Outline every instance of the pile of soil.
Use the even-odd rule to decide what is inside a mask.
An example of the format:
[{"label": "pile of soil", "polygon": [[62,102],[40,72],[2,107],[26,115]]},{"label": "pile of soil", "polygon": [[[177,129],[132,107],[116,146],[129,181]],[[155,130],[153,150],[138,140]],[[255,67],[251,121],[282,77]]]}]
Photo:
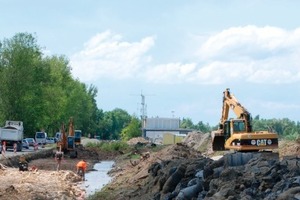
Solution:
[{"label": "pile of soil", "polygon": [[0,172],[1,179],[0,190],[0,199],[6,200],[17,199],[79,199],[83,199],[85,192],[78,187],[77,183],[82,179],[73,172],[64,170],[60,171],[48,171],[40,170],[24,171],[20,171],[16,168],[7,168],[2,165]]},{"label": "pile of soil", "polygon": [[[135,162],[127,157],[122,159],[123,162],[117,162],[117,166],[112,172],[114,179],[104,190],[92,199],[141,199],[152,199],[157,200],[174,199],[178,200],[191,199],[199,200],[206,199],[215,200],[264,199],[268,200],[283,199],[299,199],[300,193],[300,159],[298,159],[300,147],[299,143],[291,141],[281,141],[279,145],[279,154],[274,153],[268,154],[248,153],[226,154],[219,160],[214,160],[210,158],[210,148],[203,149],[203,145],[209,147],[209,135],[195,132],[188,136],[182,143],[168,146],[158,151],[149,149],[144,150],[150,152],[150,156],[146,159],[141,158]],[[197,150],[202,149],[202,152]]]},{"label": "pile of soil", "polygon": [[149,141],[142,137],[135,137],[137,138],[133,138],[127,141],[127,144],[131,145],[135,145],[140,143],[143,144],[148,144],[149,142]]}]

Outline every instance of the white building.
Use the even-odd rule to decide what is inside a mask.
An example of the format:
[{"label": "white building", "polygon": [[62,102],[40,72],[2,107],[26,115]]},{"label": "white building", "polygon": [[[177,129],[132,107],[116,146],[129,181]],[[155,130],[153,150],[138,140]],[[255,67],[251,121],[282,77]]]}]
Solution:
[{"label": "white building", "polygon": [[180,119],[178,118],[160,118],[156,117],[158,118],[146,118],[145,125],[145,126],[142,131],[143,131],[143,137],[147,138],[152,142],[158,144],[163,144],[163,139],[165,134],[181,135],[184,134],[186,135],[187,133],[193,131],[190,129],[184,129],[180,128]]}]

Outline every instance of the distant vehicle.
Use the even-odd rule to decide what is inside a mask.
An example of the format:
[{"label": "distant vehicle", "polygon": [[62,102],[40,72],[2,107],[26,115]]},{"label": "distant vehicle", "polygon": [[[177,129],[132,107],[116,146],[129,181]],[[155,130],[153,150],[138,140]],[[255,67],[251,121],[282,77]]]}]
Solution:
[{"label": "distant vehicle", "polygon": [[47,133],[43,132],[36,132],[35,137],[35,141],[39,144],[41,144],[45,145],[46,143]]},{"label": "distant vehicle", "polygon": [[52,144],[55,143],[55,139],[52,137],[47,137],[46,140],[47,145],[48,144]]},{"label": "distant vehicle", "polygon": [[57,132],[55,136],[56,140],[56,142],[59,142],[61,139],[61,133],[59,132]]},{"label": "distant vehicle", "polygon": [[23,122],[21,121],[6,121],[5,126],[2,128],[0,128],[0,139],[3,143],[4,140],[6,143],[6,149],[10,148],[14,148],[14,144],[17,144],[17,151],[22,151],[23,130]]},{"label": "distant vehicle", "polygon": [[36,143],[34,138],[25,138],[29,144],[29,146],[34,146],[35,144]]},{"label": "distant vehicle", "polygon": [[25,139],[23,139],[22,142],[22,147],[26,149],[29,149],[29,142]]},{"label": "distant vehicle", "polygon": [[94,137],[98,140],[100,140],[100,136],[96,136]]}]

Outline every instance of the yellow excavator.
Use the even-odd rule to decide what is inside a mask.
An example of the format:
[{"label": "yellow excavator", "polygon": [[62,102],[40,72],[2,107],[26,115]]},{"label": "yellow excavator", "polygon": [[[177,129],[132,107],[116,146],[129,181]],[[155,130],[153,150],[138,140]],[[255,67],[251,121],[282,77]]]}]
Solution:
[{"label": "yellow excavator", "polygon": [[[230,89],[228,87],[223,93],[223,103],[222,114],[218,130],[212,132],[212,146],[214,151],[232,150],[242,152],[260,151],[278,149],[278,135],[275,133],[267,131],[252,131],[251,119],[252,121],[251,115],[238,101],[233,94],[230,93]],[[234,112],[237,117],[236,119],[228,119],[230,109]]]}]

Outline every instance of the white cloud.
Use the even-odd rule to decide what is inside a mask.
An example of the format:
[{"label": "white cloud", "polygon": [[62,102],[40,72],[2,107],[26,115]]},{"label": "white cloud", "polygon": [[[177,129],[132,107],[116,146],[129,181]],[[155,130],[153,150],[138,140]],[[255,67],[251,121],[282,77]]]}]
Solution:
[{"label": "white cloud", "polygon": [[[244,59],[262,59],[266,57],[269,57],[275,54],[292,46],[297,46],[294,44],[295,40],[298,44],[300,42],[299,38],[295,37],[294,36],[293,32],[291,33],[276,27],[265,27],[261,28],[254,26],[247,26],[243,27],[235,27],[227,29],[215,35],[209,37],[205,43],[201,46],[199,54],[203,59],[211,59],[234,60],[243,58]],[[292,39],[292,43],[289,42],[288,38]],[[236,56],[236,58],[231,56]]]},{"label": "white cloud", "polygon": [[91,81],[99,79],[102,77],[107,77],[115,79],[118,79],[134,77],[139,70],[142,65],[150,61],[151,57],[145,55],[150,48],[154,45],[154,37],[148,37],[144,38],[139,42],[135,42],[131,43],[123,41],[121,35],[114,34],[108,31],[98,34],[92,38],[86,43],[84,45],[84,49],[81,51],[71,56],[71,64],[73,71],[74,76],[86,81]]},{"label": "white cloud", "polygon": [[121,35],[115,34],[108,31],[98,34],[92,38],[84,45],[84,49],[71,57],[71,64],[73,69],[74,75],[84,80],[96,80],[102,77],[108,77],[114,79],[141,77],[145,80],[155,83],[179,83],[190,82],[200,84],[221,84],[235,82],[271,83],[275,84],[300,82],[300,69],[299,65],[300,61],[300,28],[290,31],[275,27],[265,26],[267,27],[246,26],[244,27],[232,27],[213,35],[210,35],[199,45],[197,57],[184,63],[182,61],[159,64],[155,65],[151,63],[152,57],[148,55],[149,51],[154,45],[154,37],[147,37],[138,42],[125,42]]},{"label": "white cloud", "polygon": [[[234,82],[245,82],[277,84],[300,82],[300,66],[299,68],[300,59],[299,55],[300,51],[300,29],[289,31],[274,27],[266,27],[246,26],[244,27],[235,27],[224,30],[217,34],[208,36],[200,46],[197,56],[201,59],[197,59],[198,63],[194,60],[192,64],[184,64],[172,63],[159,65],[147,70],[147,76],[150,81],[159,82],[167,81],[178,82],[186,81],[201,84],[222,84]],[[186,74],[181,72],[187,66],[193,66]]]},{"label": "white cloud", "polygon": [[300,29],[289,31],[274,27],[264,27],[260,28],[255,26],[248,26],[244,27],[238,27],[230,28],[208,38],[201,46],[198,54],[204,64],[198,71],[197,79],[206,83],[225,83],[231,80],[238,81],[244,81],[259,83],[291,83],[300,81],[300,66],[299,68],[300,59],[299,55],[300,51]]},{"label": "white cloud", "polygon": [[189,64],[174,63],[170,63],[168,64],[163,65],[159,65],[152,67],[148,67],[148,68],[144,75],[145,77],[148,81],[157,83],[160,82],[173,84],[172,83],[184,82],[191,78],[195,72],[196,64],[193,63]]}]

